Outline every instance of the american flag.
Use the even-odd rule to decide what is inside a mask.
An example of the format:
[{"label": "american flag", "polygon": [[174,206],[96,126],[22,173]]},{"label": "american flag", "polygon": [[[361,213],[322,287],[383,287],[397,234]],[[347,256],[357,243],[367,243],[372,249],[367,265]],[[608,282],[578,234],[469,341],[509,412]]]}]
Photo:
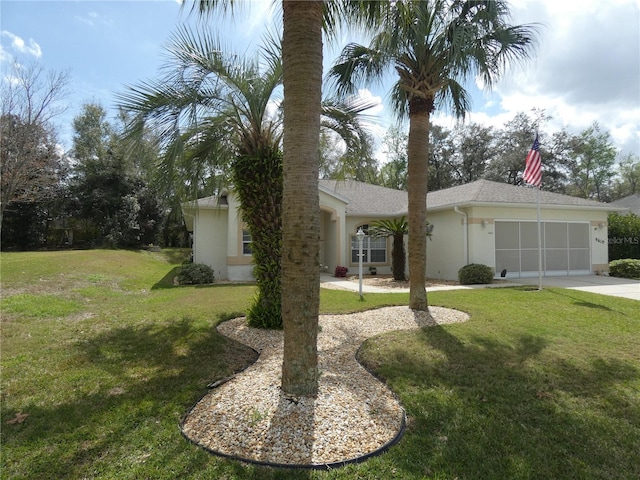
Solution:
[{"label": "american flag", "polygon": [[533,144],[526,158],[526,165],[523,177],[524,181],[529,184],[540,188],[542,175],[541,168],[541,157],[539,151],[539,144],[538,135],[537,133]]}]

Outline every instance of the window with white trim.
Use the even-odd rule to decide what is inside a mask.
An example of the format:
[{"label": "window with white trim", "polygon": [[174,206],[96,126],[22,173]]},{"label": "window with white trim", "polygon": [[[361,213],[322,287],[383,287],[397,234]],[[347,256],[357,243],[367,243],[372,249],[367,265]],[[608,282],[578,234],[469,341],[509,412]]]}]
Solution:
[{"label": "window with white trim", "polygon": [[251,245],[252,239],[250,233],[246,230],[242,229],[242,254],[245,255],[252,255],[252,250]]},{"label": "window with white trim", "polygon": [[[374,239],[366,235],[363,240],[362,250],[363,258],[363,263],[387,263],[387,239],[384,237]],[[351,236],[351,262],[358,264],[359,260],[358,256],[359,252],[359,248],[357,236],[355,234]],[[368,229],[363,228],[364,233],[368,231]]]}]

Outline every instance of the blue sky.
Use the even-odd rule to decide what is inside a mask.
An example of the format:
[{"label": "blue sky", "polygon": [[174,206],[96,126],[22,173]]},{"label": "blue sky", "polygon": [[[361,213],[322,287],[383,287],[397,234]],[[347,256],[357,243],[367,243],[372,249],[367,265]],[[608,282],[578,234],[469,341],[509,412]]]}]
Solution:
[{"label": "blue sky", "polygon": [[[640,155],[640,3],[636,0],[511,0],[514,23],[542,23],[542,41],[535,60],[525,68],[509,74],[488,94],[471,85],[474,101],[468,120],[500,127],[520,111],[527,112],[536,106],[554,117],[543,130],[550,131],[561,128],[577,133],[595,121],[611,133],[612,139],[622,154]],[[72,118],[78,114],[83,103],[98,102],[108,109],[113,107],[115,94],[123,92],[127,86],[156,77],[164,62],[164,46],[178,26],[185,22],[196,23],[196,19],[175,0],[1,0],[0,5],[0,63],[4,73],[12,60],[24,63],[37,60],[48,70],[70,70],[71,94],[64,100],[70,108],[56,121],[64,147],[71,147]],[[224,43],[237,52],[249,51],[258,44],[266,25],[279,20],[279,13],[268,0],[253,0],[235,15],[235,19],[209,19],[208,25],[217,30]],[[383,127],[391,123],[388,106],[384,103],[388,84],[362,90],[361,94],[382,102],[375,110]],[[436,122],[452,128],[454,122],[445,114],[438,113]],[[327,64],[337,56],[339,45],[324,51]]]}]

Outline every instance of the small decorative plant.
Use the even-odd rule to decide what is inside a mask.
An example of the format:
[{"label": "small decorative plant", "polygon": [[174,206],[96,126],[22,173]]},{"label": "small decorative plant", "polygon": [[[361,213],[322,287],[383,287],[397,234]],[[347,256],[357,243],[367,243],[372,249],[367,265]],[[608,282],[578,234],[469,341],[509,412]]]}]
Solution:
[{"label": "small decorative plant", "polygon": [[370,266],[369,269],[369,273],[372,275],[376,275],[377,273],[377,268],[373,266]]},{"label": "small decorative plant", "polygon": [[343,266],[337,266],[334,273],[335,277],[346,277],[347,271],[348,273],[348,268]]}]

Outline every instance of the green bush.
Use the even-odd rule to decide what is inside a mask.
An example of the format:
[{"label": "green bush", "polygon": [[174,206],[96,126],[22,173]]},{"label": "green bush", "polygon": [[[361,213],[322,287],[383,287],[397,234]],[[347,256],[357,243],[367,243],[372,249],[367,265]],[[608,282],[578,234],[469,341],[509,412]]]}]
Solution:
[{"label": "green bush", "polygon": [[186,264],[181,267],[176,278],[178,283],[182,285],[185,284],[209,284],[214,282],[215,278],[213,269],[207,265],[195,263],[189,263],[191,264]]},{"label": "green bush", "polygon": [[636,279],[640,279],[640,259],[620,259],[609,262],[609,275],[611,276],[625,278]]},{"label": "green bush", "polygon": [[461,268],[458,272],[458,277],[459,281],[462,285],[481,284],[488,284],[492,282],[494,274],[494,272],[492,268],[486,265],[480,264],[470,264]]}]

